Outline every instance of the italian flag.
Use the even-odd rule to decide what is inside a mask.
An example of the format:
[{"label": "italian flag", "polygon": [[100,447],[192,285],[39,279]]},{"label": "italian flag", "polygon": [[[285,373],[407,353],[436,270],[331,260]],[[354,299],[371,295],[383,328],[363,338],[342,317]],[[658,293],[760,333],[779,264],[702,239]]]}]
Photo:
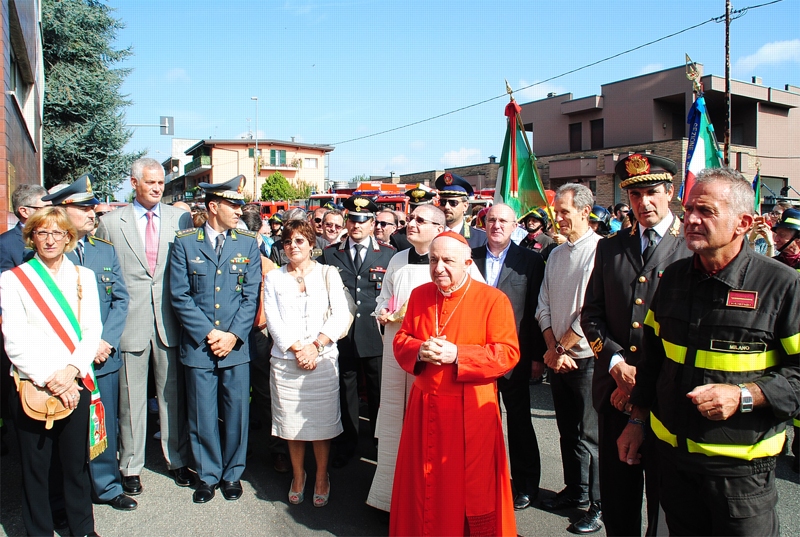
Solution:
[{"label": "italian flag", "polygon": [[709,120],[704,97],[702,92],[693,104],[688,115],[687,123],[691,125],[685,167],[686,172],[684,182],[681,189],[680,198],[684,207],[690,191],[694,184],[695,178],[700,171],[706,168],[718,168],[722,166],[723,156],[718,146],[713,125]]}]

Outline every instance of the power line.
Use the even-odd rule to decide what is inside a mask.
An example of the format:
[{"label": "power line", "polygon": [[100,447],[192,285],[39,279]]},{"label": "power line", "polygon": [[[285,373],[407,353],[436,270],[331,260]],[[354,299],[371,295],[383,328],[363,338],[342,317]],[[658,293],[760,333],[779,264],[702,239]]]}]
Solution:
[{"label": "power line", "polygon": [[[720,17],[714,17],[702,22],[632,48],[582,66],[570,70],[513,91],[522,91],[586,69],[671,38],[713,22],[722,23],[725,19],[724,15]],[[450,115],[499,99],[507,97],[507,92],[499,95],[437,115],[403,125],[378,132],[346,140],[332,144],[336,146],[377,136],[403,129]],[[741,17],[745,15],[747,11],[778,3],[785,0],[775,0],[768,2],[743,8],[733,12]]]}]

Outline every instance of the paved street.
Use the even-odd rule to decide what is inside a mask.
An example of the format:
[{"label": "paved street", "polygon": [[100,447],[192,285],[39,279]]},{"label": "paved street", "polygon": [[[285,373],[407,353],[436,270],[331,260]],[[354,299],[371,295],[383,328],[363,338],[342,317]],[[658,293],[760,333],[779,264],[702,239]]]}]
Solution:
[{"label": "paved street", "polygon": [[[140,507],[132,513],[121,513],[103,505],[95,507],[96,529],[101,536],[218,536],[241,535],[297,536],[316,535],[386,535],[388,531],[388,515],[364,504],[375,466],[365,460],[352,462],[343,469],[331,469],[332,492],[329,505],[321,510],[311,505],[311,484],[307,485],[305,502],[298,506],[289,505],[286,497],[291,478],[288,474],[276,474],[259,448],[264,442],[265,428],[251,434],[251,453],[243,481],[245,492],[240,501],[228,502],[219,493],[209,504],[199,505],[191,503],[192,489],[177,488],[167,475],[156,440],[148,440],[148,464],[142,475],[144,491],[137,499]],[[562,483],[557,433],[549,385],[532,386],[532,413],[542,452],[543,477],[541,498],[561,489]],[[0,534],[16,536],[25,534],[20,514],[20,478],[15,445],[12,453],[1,460],[0,467]],[[781,457],[778,470],[779,510],[783,534],[796,534],[800,524],[800,489],[797,475],[789,471],[790,457]],[[554,514],[533,507],[517,513],[519,535],[569,535],[565,530],[570,521],[581,517],[577,510]],[[362,454],[374,458],[375,450],[368,444],[362,427]],[[313,469],[313,458],[309,450],[306,468]],[[156,426],[151,414],[151,433]]]}]

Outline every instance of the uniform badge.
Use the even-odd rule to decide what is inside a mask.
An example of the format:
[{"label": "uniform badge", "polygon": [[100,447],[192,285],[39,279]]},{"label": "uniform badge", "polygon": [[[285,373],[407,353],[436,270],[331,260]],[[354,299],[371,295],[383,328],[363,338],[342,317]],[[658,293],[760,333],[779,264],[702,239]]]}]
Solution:
[{"label": "uniform badge", "polygon": [[649,174],[650,172],[650,164],[648,160],[641,155],[635,154],[629,157],[625,164],[626,170],[629,176],[635,176]]},{"label": "uniform badge", "polygon": [[734,290],[730,290],[727,295],[726,306],[748,309],[756,309],[757,307],[758,291]]},{"label": "uniform badge", "polygon": [[753,354],[762,353],[767,351],[767,345],[763,342],[736,342],[721,340],[711,340],[710,345],[710,350],[738,354]]},{"label": "uniform badge", "polygon": [[364,198],[357,198],[353,200],[353,201],[354,206],[355,204],[356,212],[359,212],[363,210],[368,206],[369,202],[369,200]]},{"label": "uniform badge", "polygon": [[451,174],[450,173],[446,173],[444,176],[444,183],[449,186],[453,184],[453,178]]},{"label": "uniform badge", "polygon": [[593,341],[590,345],[596,357],[599,357],[599,353],[604,349],[603,344],[601,338],[597,338],[597,339]]}]

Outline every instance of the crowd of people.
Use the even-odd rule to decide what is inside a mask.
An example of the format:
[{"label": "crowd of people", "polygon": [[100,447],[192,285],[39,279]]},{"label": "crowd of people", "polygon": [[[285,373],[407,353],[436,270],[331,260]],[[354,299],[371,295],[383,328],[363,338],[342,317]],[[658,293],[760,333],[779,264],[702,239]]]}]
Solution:
[{"label": "crowd of people", "polygon": [[[194,488],[193,503],[240,499],[251,424],[264,422],[271,428],[266,450],[276,471],[291,474],[287,503],[302,504],[309,480],[304,458],[309,442],[314,458],[311,504],[322,509],[347,483],[332,485],[328,467],[343,468],[359,455],[359,408],[364,401],[371,439],[377,448],[377,465],[366,504],[389,513],[389,535],[517,535],[514,513],[537,503],[543,510],[586,509],[566,530],[576,534],[655,535],[661,521],[676,535],[779,534],[774,466],[786,440],[786,424],[800,415],[800,209],[779,204],[769,215],[754,215],[753,187],[737,172],[726,168],[703,170],[685,200],[683,218],[673,213],[675,162],[654,154],[632,154],[616,163],[615,173],[630,202],[603,209],[586,186],[569,183],[557,189],[553,206],[518,215],[511,206],[497,203],[470,218],[471,183],[447,172],[431,188],[410,189],[408,214],[380,208],[369,196],[353,195],[342,206],[292,210],[266,218],[245,202],[243,175],[221,184],[200,183],[206,197],[203,209],[163,204],[164,170],[157,160],[142,158],[131,166],[132,203],[116,210],[98,205],[89,175],[50,190],[20,185],[11,197],[19,225],[0,237],[0,305],[2,309],[2,418],[14,423],[23,478],[23,520],[29,535],[47,535],[64,526],[74,535],[94,535],[92,501],[123,511],[136,510],[146,458],[148,377],[154,378],[161,450],[175,485]],[[540,498],[541,460],[531,413],[531,386],[547,375],[559,434],[564,487],[554,496]],[[44,395],[47,417],[36,417],[15,384]],[[504,439],[501,403],[506,410],[508,449]]]}]

